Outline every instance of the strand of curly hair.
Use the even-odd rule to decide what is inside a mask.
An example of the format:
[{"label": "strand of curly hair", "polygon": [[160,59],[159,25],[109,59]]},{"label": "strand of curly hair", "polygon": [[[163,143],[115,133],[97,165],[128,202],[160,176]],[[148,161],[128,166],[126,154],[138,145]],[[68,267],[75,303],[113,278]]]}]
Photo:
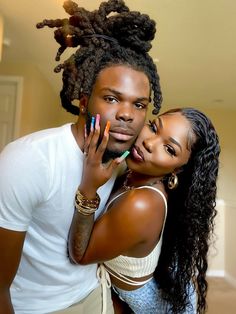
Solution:
[{"label": "strand of curly hair", "polygon": [[[182,172],[178,175],[179,183],[178,187],[168,193],[168,214],[163,236],[163,241],[162,250],[158,266],[155,272],[155,277],[163,292],[163,297],[172,304],[171,313],[182,313],[188,307],[190,307],[189,296],[190,283],[193,282],[197,295],[197,313],[205,313],[207,288],[206,273],[208,266],[207,257],[209,245],[213,237],[214,221],[216,213],[216,184],[218,173],[220,148],[217,134],[210,120],[202,113],[194,109],[188,108],[181,108],[170,112],[179,112],[189,120],[191,124],[193,132],[189,139],[189,145],[191,149],[191,157],[188,163],[184,167]],[[195,136],[196,141],[193,146],[191,142]]]},{"label": "strand of curly hair", "polygon": [[98,10],[90,11],[78,6],[75,2],[69,0],[64,2],[63,6],[65,10],[70,16],[69,18],[52,20],[44,20],[36,25],[38,29],[46,26],[53,28],[57,28],[54,32],[55,39],[60,45],[55,59],[59,61],[62,53],[69,47],[78,47],[75,53],[67,60],[57,66],[53,71],[60,72],[63,68],[63,87],[60,94],[63,107],[72,114],[79,115],[79,108],[71,102],[76,99],[81,99],[82,95],[90,95],[97,76],[103,68],[114,65],[126,65],[136,70],[144,72],[148,76],[152,92],[154,109],[151,113],[156,114],[159,112],[162,100],[160,81],[156,66],[152,59],[148,53],[152,46],[151,42],[154,38],[156,31],[156,23],[147,15],[134,11],[130,11],[122,0],[111,0],[101,3]]}]

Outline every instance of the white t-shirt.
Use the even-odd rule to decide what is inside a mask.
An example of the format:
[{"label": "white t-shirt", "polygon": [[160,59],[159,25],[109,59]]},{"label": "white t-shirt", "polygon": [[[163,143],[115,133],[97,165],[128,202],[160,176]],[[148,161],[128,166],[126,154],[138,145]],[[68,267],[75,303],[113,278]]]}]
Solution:
[{"label": "white t-shirt", "polygon": [[[0,226],[7,229],[27,232],[20,264],[17,274],[11,287],[11,296],[14,309],[16,314],[43,314],[65,308],[87,296],[98,284],[96,276],[97,265],[80,266],[71,264],[67,256],[67,237],[74,210],[74,199],[76,190],[81,180],[84,155],[78,146],[71,131],[71,124],[67,124],[61,127],[40,131],[19,139],[7,145],[0,155]],[[96,217],[100,214],[105,205],[111,191],[116,176],[116,172],[111,179],[97,191],[101,198],[100,206],[96,213]]]}]

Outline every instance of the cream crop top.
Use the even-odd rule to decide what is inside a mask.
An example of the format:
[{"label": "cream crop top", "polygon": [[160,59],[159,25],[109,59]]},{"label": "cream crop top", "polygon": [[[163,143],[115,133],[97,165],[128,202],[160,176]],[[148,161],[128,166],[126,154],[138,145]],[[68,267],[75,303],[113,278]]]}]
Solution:
[{"label": "cream crop top", "polygon": [[[143,186],[136,189],[148,188],[153,190],[160,194],[165,204],[165,215],[162,229],[159,241],[158,242],[150,254],[144,257],[140,258],[130,257],[121,255],[111,260],[107,261],[103,263],[107,271],[115,277],[124,282],[131,285],[137,285],[144,284],[150,280],[151,278],[147,280],[140,282],[135,281],[128,278],[126,276],[137,278],[143,277],[149,275],[153,273],[157,265],[161,250],[162,242],[162,237],[166,219],[167,211],[167,201],[164,195],[161,191],[154,187],[150,186]],[[108,208],[111,203],[120,196],[127,192],[123,192],[115,197],[107,204],[106,208]]]}]

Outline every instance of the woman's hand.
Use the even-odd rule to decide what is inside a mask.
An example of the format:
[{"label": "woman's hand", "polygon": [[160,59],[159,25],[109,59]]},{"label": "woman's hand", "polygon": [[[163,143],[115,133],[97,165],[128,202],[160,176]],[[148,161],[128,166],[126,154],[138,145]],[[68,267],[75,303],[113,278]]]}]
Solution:
[{"label": "woman's hand", "polygon": [[104,153],[106,149],[109,138],[109,134],[110,122],[108,121],[105,128],[103,136],[99,145],[98,145],[100,134],[100,116],[98,113],[96,116],[96,121],[93,116],[91,124],[90,133],[88,137],[85,130],[85,139],[84,152],[85,156],[83,168],[83,173],[81,183],[78,189],[85,195],[89,198],[93,198],[96,193],[97,189],[108,181],[111,177],[114,171],[118,166],[126,157],[121,157],[110,161],[106,164],[102,163],[102,158]]}]

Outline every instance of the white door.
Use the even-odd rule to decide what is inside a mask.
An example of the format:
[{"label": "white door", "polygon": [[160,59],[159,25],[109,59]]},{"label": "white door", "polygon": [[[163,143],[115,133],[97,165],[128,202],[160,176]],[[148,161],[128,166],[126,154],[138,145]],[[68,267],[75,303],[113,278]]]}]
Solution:
[{"label": "white door", "polygon": [[2,76],[0,79],[0,152],[5,145],[14,139],[18,136],[20,113],[21,102],[22,84],[22,79],[17,77],[12,77]]}]

